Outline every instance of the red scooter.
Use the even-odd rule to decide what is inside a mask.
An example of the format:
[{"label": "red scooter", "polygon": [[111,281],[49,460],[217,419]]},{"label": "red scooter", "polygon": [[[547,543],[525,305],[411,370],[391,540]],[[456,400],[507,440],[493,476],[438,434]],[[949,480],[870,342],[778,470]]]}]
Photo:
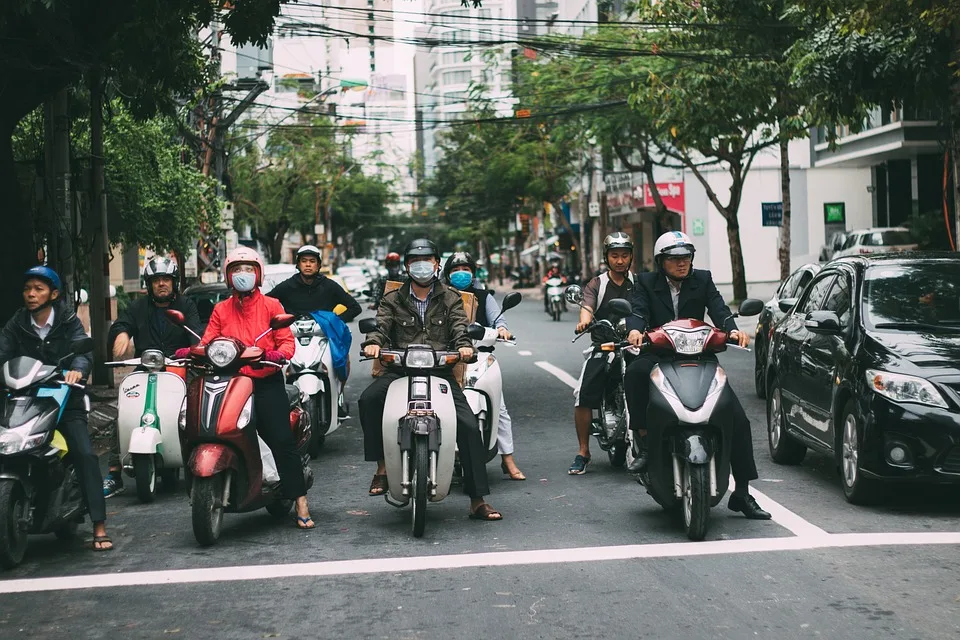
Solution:
[{"label": "red scooter", "polygon": [[[234,338],[220,337],[205,345],[194,345],[190,350],[187,368],[198,374],[190,383],[179,420],[180,441],[184,460],[187,489],[191,498],[193,531],[198,542],[205,546],[215,544],[220,534],[224,512],[249,512],[265,507],[270,514],[278,518],[286,518],[293,506],[293,501],[282,497],[278,481],[265,481],[262,455],[270,452],[258,437],[255,422],[253,379],[240,373],[242,367],[282,366],[263,360],[264,350],[254,345],[266,334],[292,325],[296,317],[289,314],[280,314],[271,318],[270,327],[249,346]],[[299,388],[286,384],[290,410],[290,424],[303,465],[304,478],[308,488],[314,483],[307,450],[311,434],[310,416],[301,406]],[[183,313],[168,309],[165,314],[175,324],[185,326]]]}]

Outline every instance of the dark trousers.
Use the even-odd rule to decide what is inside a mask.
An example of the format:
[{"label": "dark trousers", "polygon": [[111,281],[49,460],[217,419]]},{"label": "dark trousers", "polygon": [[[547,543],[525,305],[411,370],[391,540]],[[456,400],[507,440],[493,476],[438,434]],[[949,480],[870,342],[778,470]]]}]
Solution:
[{"label": "dark trousers", "polygon": [[[443,376],[450,386],[452,398],[455,404],[457,419],[457,441],[460,461],[463,469],[464,491],[472,498],[480,498],[490,493],[486,474],[485,457],[486,452],[476,419],[459,385],[450,377]],[[364,446],[365,460],[373,462],[384,459],[382,423],[383,412],[388,389],[391,383],[403,375],[389,370],[373,381],[361,395],[358,401],[359,414],[364,436]]]},{"label": "dark trousers", "polygon": [[[732,401],[730,408],[732,424],[730,461],[732,474],[737,484],[745,483],[758,478],[754,457],[752,435],[750,423],[741,404],[731,388],[730,393]],[[655,355],[646,353],[639,356],[627,367],[624,382],[624,388],[631,421],[630,427],[636,431],[644,428],[649,397],[650,375],[654,366],[659,360]]]},{"label": "dark trousers", "polygon": [[284,385],[283,376],[278,373],[259,379],[254,379],[254,403],[258,433],[273,453],[281,483],[282,494],[289,499],[295,499],[306,495],[306,488],[301,457],[296,448],[296,442],[290,427],[290,409]]},{"label": "dark trousers", "polygon": [[73,465],[80,487],[82,497],[87,506],[91,520],[96,523],[105,521],[106,517],[105,501],[102,488],[103,481],[100,470],[98,458],[93,450],[88,428],[87,414],[82,404],[82,396],[77,393],[75,401],[73,393],[57,428],[65,438],[69,450],[68,459]]}]

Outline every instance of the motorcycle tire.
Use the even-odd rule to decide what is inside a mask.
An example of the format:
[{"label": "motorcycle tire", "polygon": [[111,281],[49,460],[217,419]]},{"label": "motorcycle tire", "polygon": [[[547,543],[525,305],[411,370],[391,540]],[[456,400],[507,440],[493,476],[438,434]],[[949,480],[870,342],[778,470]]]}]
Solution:
[{"label": "motorcycle tire", "polygon": [[162,469],[159,473],[161,480],[163,491],[169,493],[174,493],[177,488],[179,477],[179,469],[173,468],[169,468],[167,469]]},{"label": "motorcycle tire", "polygon": [[685,462],[681,471],[682,475],[681,482],[683,490],[682,507],[682,512],[684,524],[688,538],[692,541],[702,541],[706,535],[711,505],[709,470],[708,465],[696,465],[689,462]]},{"label": "motorcycle tire", "polygon": [[279,520],[285,519],[290,513],[294,505],[294,500],[281,499],[271,503],[266,506],[266,509],[270,515]]},{"label": "motorcycle tire", "polygon": [[628,446],[626,442],[620,440],[613,445],[607,452],[611,465],[615,468],[623,468],[626,463]]},{"label": "motorcycle tire", "polygon": [[0,481],[0,567],[7,569],[13,569],[21,563],[25,554],[28,536],[27,531],[20,528],[19,521],[27,508],[26,499],[21,486],[12,480]]},{"label": "motorcycle tire", "polygon": [[425,529],[425,521],[428,492],[430,461],[430,454],[426,437],[420,436],[415,439],[414,458],[415,456],[413,484],[414,490],[414,498],[412,502],[412,528],[413,536],[418,538],[423,536]]},{"label": "motorcycle tire", "polygon": [[210,546],[218,540],[222,526],[224,507],[221,503],[223,498],[224,476],[219,473],[211,477],[198,477],[193,479],[191,496],[192,510],[192,526],[195,537],[201,546]]},{"label": "motorcycle tire", "polygon": [[156,495],[156,487],[157,473],[156,469],[155,456],[150,454],[133,454],[133,460],[134,472],[136,483],[137,496],[141,503],[152,503]]},{"label": "motorcycle tire", "polygon": [[312,429],[311,430],[311,438],[307,448],[311,459],[317,459],[324,446],[325,438],[325,434],[321,434],[321,425],[319,417],[319,407],[315,396],[306,401],[305,410],[310,417]]}]

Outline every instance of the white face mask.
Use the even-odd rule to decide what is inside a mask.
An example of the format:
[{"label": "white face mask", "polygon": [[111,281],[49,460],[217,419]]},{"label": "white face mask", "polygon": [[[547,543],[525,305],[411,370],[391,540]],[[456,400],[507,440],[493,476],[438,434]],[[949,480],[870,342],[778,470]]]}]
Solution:
[{"label": "white face mask", "polygon": [[431,261],[418,261],[408,265],[408,271],[411,278],[419,285],[425,286],[433,280],[436,274],[436,268]]},{"label": "white face mask", "polygon": [[256,275],[252,273],[240,272],[232,274],[233,288],[240,292],[249,292],[254,289],[256,281]]}]

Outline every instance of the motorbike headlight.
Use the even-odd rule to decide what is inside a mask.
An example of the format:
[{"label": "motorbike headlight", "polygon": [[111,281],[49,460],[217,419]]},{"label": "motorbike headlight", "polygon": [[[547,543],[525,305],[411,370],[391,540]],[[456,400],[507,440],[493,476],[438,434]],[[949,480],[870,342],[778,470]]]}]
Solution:
[{"label": "motorbike headlight", "polygon": [[710,329],[706,328],[696,331],[690,331],[666,330],[667,335],[672,339],[676,353],[684,355],[696,355],[702,352],[707,339],[710,333]]},{"label": "motorbike headlight", "polygon": [[182,402],[178,418],[178,426],[180,430],[185,430],[186,425],[187,401],[185,397]]},{"label": "motorbike headlight", "polygon": [[140,358],[141,366],[149,370],[155,370],[163,367],[165,360],[164,354],[159,350],[154,350],[153,349],[144,351]]},{"label": "motorbike headlight", "polygon": [[21,427],[6,430],[0,433],[0,455],[10,455],[29,450],[41,444],[47,436],[47,432],[35,433],[31,433],[31,429],[32,425],[26,425]]},{"label": "motorbike headlight", "polygon": [[156,420],[156,416],[151,413],[145,413],[141,418],[141,426],[151,426],[155,424]]},{"label": "motorbike headlight", "polygon": [[923,378],[877,370],[867,370],[865,374],[868,386],[877,393],[896,402],[909,402],[944,408],[949,407],[942,395],[933,384]]},{"label": "motorbike headlight", "polygon": [[243,407],[238,418],[237,425],[237,429],[243,429],[249,424],[252,417],[253,407],[253,396],[248,398]]},{"label": "motorbike headlight", "polygon": [[432,368],[436,366],[436,358],[433,351],[420,349],[410,350],[405,354],[404,365],[408,368]]},{"label": "motorbike headlight", "polygon": [[211,342],[207,347],[206,354],[210,361],[216,366],[222,368],[231,364],[239,355],[238,351],[234,343],[229,340],[218,339]]}]

